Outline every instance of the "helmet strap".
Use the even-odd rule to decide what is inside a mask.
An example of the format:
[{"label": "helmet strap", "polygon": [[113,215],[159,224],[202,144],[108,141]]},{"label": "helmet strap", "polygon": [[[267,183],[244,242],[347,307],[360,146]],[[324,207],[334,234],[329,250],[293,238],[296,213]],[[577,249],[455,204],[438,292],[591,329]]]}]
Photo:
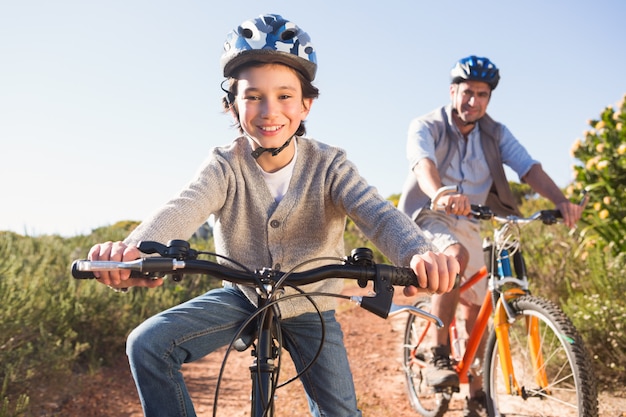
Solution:
[{"label": "helmet strap", "polygon": [[225,98],[229,106],[235,105],[234,104],[234,100],[235,98],[232,92],[224,88],[224,84],[230,80],[226,79],[220,84],[220,87],[226,94]]},{"label": "helmet strap", "polygon": [[266,152],[270,152],[272,156],[276,156],[283,150],[288,146],[293,138],[293,136],[287,140],[283,145],[277,148],[265,148],[260,146],[253,151],[251,153],[254,159],[258,159],[262,154]]}]

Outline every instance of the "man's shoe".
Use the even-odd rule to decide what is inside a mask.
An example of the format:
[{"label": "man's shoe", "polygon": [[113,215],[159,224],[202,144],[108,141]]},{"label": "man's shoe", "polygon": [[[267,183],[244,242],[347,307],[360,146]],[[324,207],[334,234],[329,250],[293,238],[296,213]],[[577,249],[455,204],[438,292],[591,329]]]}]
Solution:
[{"label": "man's shoe", "polygon": [[437,346],[432,348],[433,356],[430,366],[426,368],[424,375],[426,384],[431,387],[438,388],[444,388],[451,387],[458,390],[459,386],[459,378],[457,374],[454,370],[450,358],[450,350],[448,346]]},{"label": "man's shoe", "polygon": [[484,392],[480,391],[472,398],[466,398],[466,404],[463,410],[463,417],[487,417],[486,396]]}]

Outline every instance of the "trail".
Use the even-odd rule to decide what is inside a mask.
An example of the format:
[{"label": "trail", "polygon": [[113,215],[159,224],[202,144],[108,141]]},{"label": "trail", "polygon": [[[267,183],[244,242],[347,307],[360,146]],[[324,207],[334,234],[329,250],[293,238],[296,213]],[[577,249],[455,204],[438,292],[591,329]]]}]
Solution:
[{"label": "trail", "polygon": [[[337,317],[342,326],[356,389],[358,404],[364,416],[381,417],[419,416],[412,409],[406,396],[401,356],[401,346],[406,316],[402,315],[384,320],[353,304],[342,300],[338,308]],[[73,395],[55,398],[53,394],[41,392],[42,396],[52,396],[43,401],[37,416],[92,417],[142,417],[141,409],[125,357],[121,356],[117,366],[104,369],[94,375],[82,375],[78,384],[82,390]],[[249,352],[234,352],[229,355],[224,379],[221,386],[216,415],[220,417],[249,417],[250,376],[248,368],[252,360]],[[219,351],[202,360],[184,366],[183,371],[198,414],[203,417],[213,416],[214,390],[224,351]],[[297,381],[277,391],[276,416],[305,417],[310,416],[301,383]],[[600,415],[604,417],[626,417],[626,390],[616,393],[602,393],[600,397]],[[453,397],[447,417],[461,417],[466,387],[462,387],[462,392]],[[288,356],[283,362],[281,370],[282,380],[294,375],[293,367]],[[346,286],[344,293],[361,295],[365,291],[354,284]],[[411,303],[398,290],[394,299],[395,304]]]}]

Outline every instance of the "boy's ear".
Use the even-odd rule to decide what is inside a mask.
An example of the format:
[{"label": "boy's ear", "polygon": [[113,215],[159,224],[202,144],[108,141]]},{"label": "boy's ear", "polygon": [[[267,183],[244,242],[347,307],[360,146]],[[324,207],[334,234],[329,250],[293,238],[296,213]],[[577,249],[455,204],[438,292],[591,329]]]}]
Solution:
[{"label": "boy's ear", "polygon": [[234,119],[235,123],[239,123],[239,114],[235,104],[233,103],[235,102],[231,102],[229,106],[229,110],[228,111]]},{"label": "boy's ear", "polygon": [[304,98],[303,101],[303,112],[305,113],[305,117],[309,115],[308,114],[310,111],[314,100],[311,98]]}]

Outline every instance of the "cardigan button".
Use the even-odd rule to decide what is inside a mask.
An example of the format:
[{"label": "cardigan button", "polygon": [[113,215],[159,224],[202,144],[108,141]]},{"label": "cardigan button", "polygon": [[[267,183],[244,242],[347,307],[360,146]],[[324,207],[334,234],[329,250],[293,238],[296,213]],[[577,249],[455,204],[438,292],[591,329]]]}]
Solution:
[{"label": "cardigan button", "polygon": [[277,220],[273,220],[270,222],[270,226],[273,228],[278,228],[280,226],[280,222]]}]

